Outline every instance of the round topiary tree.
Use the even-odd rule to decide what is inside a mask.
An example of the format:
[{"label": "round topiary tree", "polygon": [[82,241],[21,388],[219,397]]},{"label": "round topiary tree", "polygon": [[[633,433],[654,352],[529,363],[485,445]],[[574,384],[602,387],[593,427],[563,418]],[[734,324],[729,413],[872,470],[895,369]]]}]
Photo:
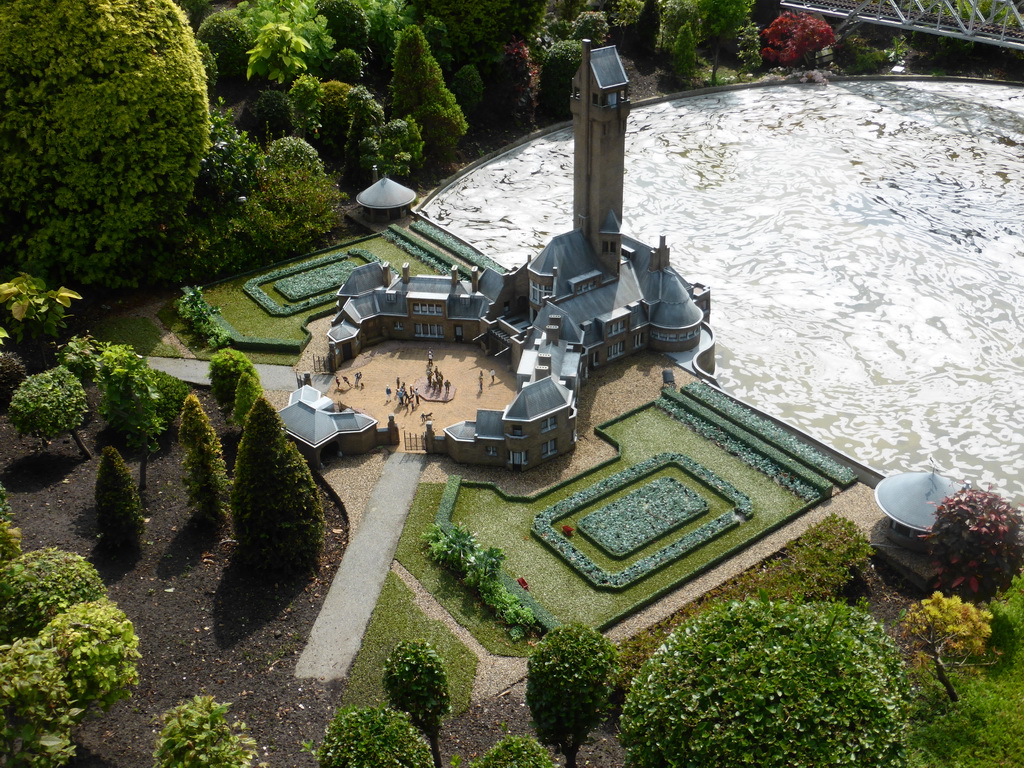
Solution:
[{"label": "round topiary tree", "polygon": [[901,765],[906,722],[908,688],[900,653],[884,629],[864,612],[839,603],[798,605],[781,602],[751,601],[717,605],[676,630],[644,665],[627,696],[620,721],[620,737],[632,766],[643,768],[671,764],[776,767],[781,768]]},{"label": "round topiary tree", "polygon": [[216,58],[218,74],[223,77],[238,78],[245,77],[249,59],[248,51],[255,45],[255,35],[237,10],[230,9],[215,13],[205,18],[196,33],[196,38],[208,45]]},{"label": "round topiary tree", "polygon": [[296,447],[285,435],[283,424],[275,409],[261,396],[250,411],[237,455],[231,499],[231,507],[237,544],[236,554],[241,562],[255,569],[286,572],[309,572],[317,567],[324,537],[324,516],[319,493],[308,466]]},{"label": "round topiary tree", "polygon": [[197,397],[191,393],[185,401],[179,431],[179,440],[185,450],[184,466],[185,472],[184,481],[188,494],[189,504],[195,521],[199,524],[217,528],[227,520],[227,500],[229,485],[221,442]]},{"label": "round topiary tree", "polygon": [[139,681],[135,662],[141,657],[138,651],[138,640],[131,622],[115,604],[106,598],[95,601],[76,604],[50,621],[39,636],[46,645],[55,649],[62,668],[71,706],[84,709],[94,703],[106,710],[117,701],[130,696],[129,687]]},{"label": "round topiary tree", "polygon": [[334,156],[339,156],[343,153],[350,120],[350,116],[347,104],[348,92],[352,89],[348,83],[333,80],[323,83],[324,96],[321,112],[321,127],[319,137],[320,144],[325,151]]},{"label": "round topiary tree", "polygon": [[582,51],[580,43],[574,40],[567,40],[556,43],[550,50],[540,73],[538,102],[551,115],[560,118],[568,118],[570,114],[570,98],[572,90],[572,80],[582,62]]},{"label": "round topiary tree", "polygon": [[249,768],[257,755],[256,744],[246,733],[246,725],[238,721],[229,724],[226,715],[231,704],[218,703],[210,696],[195,696],[192,700],[184,702],[164,713],[161,719],[163,727],[157,739],[154,757],[156,768]]},{"label": "round topiary tree", "polygon": [[333,57],[326,62],[324,67],[325,75],[331,79],[348,83],[359,82],[362,78],[364,67],[363,59],[354,49],[344,48],[337,51]]},{"label": "round topiary tree", "polygon": [[95,487],[97,526],[101,545],[108,550],[114,550],[127,546],[138,546],[145,528],[145,524],[142,506],[138,491],[129,471],[121,456],[113,446],[105,446],[102,451]]},{"label": "round topiary tree", "polygon": [[533,738],[522,736],[506,736],[500,740],[486,753],[480,758],[470,763],[470,768],[556,768],[556,764],[552,759],[548,751]]},{"label": "round topiary tree", "polygon": [[267,148],[266,161],[269,168],[280,169],[303,170],[308,172],[322,174],[324,170],[324,165],[317,152],[310,144],[301,138],[294,136],[285,136],[270,143]]},{"label": "round topiary tree", "polygon": [[35,436],[46,442],[65,432],[69,432],[84,455],[91,460],[92,454],[77,431],[83,422],[88,409],[85,391],[80,381],[66,367],[58,366],[45,372],[27,377],[18,388],[9,404],[8,416],[12,424],[19,433]]},{"label": "round topiary tree", "polygon": [[19,356],[13,353],[0,353],[0,409],[7,408],[14,393],[27,376],[25,367]]},{"label": "round topiary tree", "polygon": [[954,591],[974,601],[987,600],[1008,586],[1024,564],[1024,543],[1021,539],[1021,512],[998,494],[991,491],[967,488],[943,500],[937,509],[930,533],[923,537],[937,569],[936,588]]},{"label": "round topiary tree", "polygon": [[433,764],[429,747],[416,730],[405,713],[381,707],[377,708],[340,708],[327,727],[323,741],[316,754],[320,768],[363,768],[368,765],[377,768],[430,768]]},{"label": "round topiary tree", "polygon": [[269,89],[262,92],[252,105],[251,112],[260,134],[267,139],[273,139],[291,134],[294,130],[294,117],[290,100],[285,92],[273,89]]},{"label": "round topiary tree", "polygon": [[18,637],[35,637],[52,618],[78,603],[97,600],[105,596],[105,587],[95,568],[81,556],[53,548],[25,552],[18,558],[0,564],[0,643],[8,643]]},{"label": "round topiary tree", "polygon": [[467,64],[457,70],[453,76],[450,88],[464,114],[468,117],[473,114],[482,101],[484,93],[484,85],[478,69],[475,65]]},{"label": "round topiary tree", "polygon": [[591,40],[594,47],[602,47],[607,39],[610,31],[607,15],[601,11],[584,11],[579,14],[573,22],[570,34],[573,40],[580,41],[587,39]]},{"label": "round topiary tree", "polygon": [[617,651],[613,644],[593,628],[580,624],[558,626],[546,635],[529,659],[526,698],[539,739],[544,743],[557,748],[565,758],[567,768],[575,768],[577,754],[592,728],[597,725],[608,709],[612,682],[617,668]]},{"label": "round topiary tree", "polygon": [[0,47],[9,53],[0,60],[0,209],[0,258],[20,265],[28,272],[52,277],[68,275],[81,283],[119,287],[151,278],[156,256],[174,257],[167,231],[180,225],[208,142],[208,111],[205,76],[192,32],[180,9],[170,0],[110,0],[102,4],[80,0],[9,0],[0,5]]},{"label": "round topiary tree", "polygon": [[413,724],[427,736],[436,768],[442,768],[438,739],[443,717],[451,711],[451,707],[447,677],[442,661],[433,647],[424,641],[400,641],[386,660],[384,669],[383,684],[392,707],[408,713]]},{"label": "round topiary tree", "polygon": [[351,49],[358,53],[366,51],[369,43],[370,23],[366,12],[356,0],[316,0],[316,12],[326,18],[328,32],[335,41],[336,49]]},{"label": "round topiary tree", "polygon": [[211,382],[211,392],[220,407],[226,411],[232,411],[234,406],[235,392],[239,378],[245,371],[258,377],[255,367],[243,352],[229,348],[218,351],[211,358],[210,362],[209,375]]}]

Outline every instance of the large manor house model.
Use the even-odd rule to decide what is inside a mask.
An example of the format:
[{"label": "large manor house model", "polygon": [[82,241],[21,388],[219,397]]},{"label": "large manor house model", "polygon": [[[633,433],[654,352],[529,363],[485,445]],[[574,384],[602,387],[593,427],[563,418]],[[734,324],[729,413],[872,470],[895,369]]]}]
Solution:
[{"label": "large manor house model", "polygon": [[[364,347],[386,340],[471,342],[516,372],[516,395],[503,410],[478,409],[475,420],[455,423],[437,433],[428,421],[423,445],[427,452],[449,454],[455,461],[521,469],[535,466],[574,449],[576,441],[576,396],[590,371],[638,351],[689,352],[696,370],[714,371],[714,342],[709,326],[711,293],[708,287],[689,283],[671,267],[664,236],[655,248],[622,233],[625,134],[630,107],[628,78],[615,46],[594,49],[584,40],[582,63],[573,80],[571,98],[574,138],[573,229],[554,237],[534,258],[507,274],[473,268],[471,281],[460,280],[455,267],[450,276],[410,276],[407,264],[399,276],[386,264],[372,263],[356,268],[337,294],[338,310],[328,334],[332,368],[359,354]],[[375,446],[376,420],[351,411],[334,414],[331,400],[308,386],[293,392],[291,404],[281,412],[287,426],[309,458],[319,461],[320,451],[330,443],[351,454]]]}]

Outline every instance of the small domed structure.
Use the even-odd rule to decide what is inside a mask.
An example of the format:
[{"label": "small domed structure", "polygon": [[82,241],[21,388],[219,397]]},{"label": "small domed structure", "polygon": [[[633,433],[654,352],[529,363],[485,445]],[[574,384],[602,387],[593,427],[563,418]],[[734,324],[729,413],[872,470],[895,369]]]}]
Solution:
[{"label": "small domed structure", "polygon": [[913,551],[923,551],[927,548],[921,536],[929,533],[934,522],[936,509],[943,500],[964,487],[962,483],[943,477],[933,471],[900,473],[884,478],[875,489],[876,504],[891,521],[886,535],[893,541]]},{"label": "small domed structure", "polygon": [[416,200],[416,192],[384,176],[357,195],[356,200],[361,207],[364,217],[370,221],[387,221],[401,218],[409,213],[410,206]]}]

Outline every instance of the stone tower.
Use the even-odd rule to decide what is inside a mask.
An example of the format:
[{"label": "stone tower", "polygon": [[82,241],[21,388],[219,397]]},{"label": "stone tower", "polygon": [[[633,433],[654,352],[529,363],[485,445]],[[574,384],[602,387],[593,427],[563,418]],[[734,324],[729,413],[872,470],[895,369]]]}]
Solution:
[{"label": "stone tower", "polygon": [[625,137],[630,106],[627,76],[615,46],[592,49],[590,40],[584,40],[582,64],[574,77],[570,105],[573,117],[574,141],[574,165],[573,228],[580,228],[604,267],[617,276],[620,257]]}]

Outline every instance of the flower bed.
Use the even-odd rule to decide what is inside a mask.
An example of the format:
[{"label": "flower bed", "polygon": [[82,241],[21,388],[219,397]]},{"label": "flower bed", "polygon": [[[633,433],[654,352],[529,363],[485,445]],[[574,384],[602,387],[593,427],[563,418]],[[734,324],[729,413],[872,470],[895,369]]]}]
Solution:
[{"label": "flower bed", "polygon": [[462,279],[470,279],[470,274],[468,269],[447,255],[414,238],[407,231],[392,225],[381,232],[382,237],[388,241],[438,273],[444,275],[449,274],[452,266],[457,268]]},{"label": "flower bed", "polygon": [[[597,589],[623,589],[675,561],[736,526],[744,519],[750,519],[753,513],[750,499],[731,484],[688,457],[680,454],[664,453],[639,463],[600,481],[544,510],[534,518],[531,532],[559,555]],[[721,515],[692,532],[675,540],[656,552],[629,565],[621,571],[611,573],[602,568],[576,547],[554,527],[559,521],[580,509],[670,466],[674,466],[729,500],[734,506],[733,510]]]},{"label": "flower bed", "polygon": [[469,264],[478,266],[481,270],[490,269],[500,274],[504,274],[507,270],[499,264],[431,223],[421,220],[415,220],[409,227],[418,234],[438,244]]},{"label": "flower bed", "polygon": [[654,404],[674,418],[690,426],[695,432],[719,445],[725,450],[745,463],[761,472],[806,501],[816,501],[826,496],[832,488],[831,483],[771,446],[695,402],[689,400],[667,388]]},{"label": "flower bed", "polygon": [[628,556],[665,534],[707,512],[707,501],[673,478],[659,477],[624,497],[603,507],[580,520],[579,529],[592,541],[607,553],[615,557]]},{"label": "flower bed", "polygon": [[841,486],[846,487],[856,481],[857,477],[852,470],[819,451],[798,437],[788,432],[770,421],[759,416],[738,402],[703,382],[692,382],[681,391],[735,423],[757,434],[805,463]]},{"label": "flower bed", "polygon": [[291,302],[297,302],[332,290],[336,291],[349,278],[356,265],[349,259],[328,264],[315,269],[305,271],[292,276],[280,279],[274,285],[275,289]]},{"label": "flower bed", "polygon": [[[379,257],[363,249],[352,249],[348,251],[333,251],[313,260],[280,268],[269,272],[259,274],[247,280],[243,286],[244,292],[269,314],[276,317],[285,317],[297,314],[331,302],[334,298],[334,291],[319,293],[289,306],[282,306],[264,291],[262,286],[291,277],[318,270],[348,260],[354,256],[369,262],[380,262]],[[343,280],[334,286],[339,289]],[[331,289],[329,285],[324,291]]]}]

